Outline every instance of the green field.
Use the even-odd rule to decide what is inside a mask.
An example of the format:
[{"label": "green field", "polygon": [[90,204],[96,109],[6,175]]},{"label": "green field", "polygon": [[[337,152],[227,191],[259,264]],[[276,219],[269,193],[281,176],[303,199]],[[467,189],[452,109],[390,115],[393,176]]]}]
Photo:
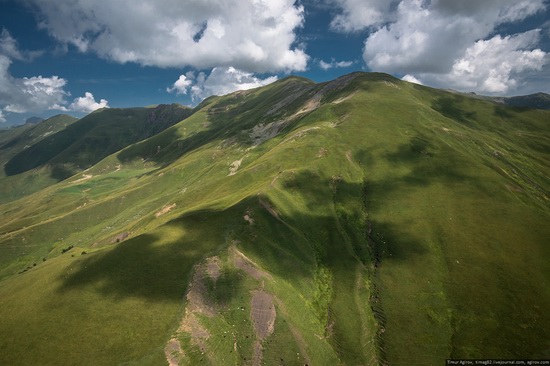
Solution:
[{"label": "green field", "polygon": [[[68,147],[47,162],[26,160],[21,153],[2,149],[6,172],[0,179],[2,187],[19,182],[12,197],[4,187],[0,218],[0,364],[80,365],[197,365],[440,365],[448,358],[550,358],[550,203],[550,112],[502,105],[481,99],[407,83],[384,74],[356,73],[319,85],[302,78],[290,77],[258,89],[207,99],[178,123],[145,136],[137,128],[134,141],[119,141],[108,149],[95,150],[102,138],[73,154]],[[24,183],[31,177],[45,179],[49,162],[78,167],[75,174],[24,191]],[[60,142],[74,123],[52,136]],[[14,136],[0,133],[0,143],[9,145]],[[42,140],[24,151],[41,151]],[[110,112],[120,117],[124,110]]]}]

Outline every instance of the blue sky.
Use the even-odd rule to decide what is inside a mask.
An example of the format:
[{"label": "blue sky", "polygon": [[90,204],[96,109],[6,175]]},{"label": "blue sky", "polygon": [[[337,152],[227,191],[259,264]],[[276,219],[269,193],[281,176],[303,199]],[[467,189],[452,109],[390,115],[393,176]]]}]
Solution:
[{"label": "blue sky", "polygon": [[108,0],[0,0],[0,126],[23,123],[30,116],[47,117],[62,112],[80,117],[100,107],[127,107],[176,102],[193,106],[208,96],[264,85],[289,75],[301,75],[316,81],[325,81],[356,70],[386,72],[405,80],[432,86],[490,95],[520,95],[539,91],[550,92],[550,3],[546,0],[319,0]]}]

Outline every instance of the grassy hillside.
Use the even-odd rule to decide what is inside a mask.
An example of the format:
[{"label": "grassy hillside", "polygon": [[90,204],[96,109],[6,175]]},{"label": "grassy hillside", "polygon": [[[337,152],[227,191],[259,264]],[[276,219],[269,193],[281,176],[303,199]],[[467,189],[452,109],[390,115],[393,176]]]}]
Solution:
[{"label": "grassy hillside", "polygon": [[[0,364],[278,365],[439,365],[447,358],[549,358],[550,300],[549,223],[550,215],[550,112],[518,109],[403,82],[384,74],[354,73],[328,83],[317,84],[294,76],[261,88],[207,99],[188,118],[149,138],[106,156],[85,172],[0,207]],[[64,149],[65,158],[77,165],[78,154]]]},{"label": "grassy hillside", "polygon": [[[78,120],[77,118],[67,115],[60,114],[52,117],[37,124],[27,124],[10,129],[1,131],[0,136],[0,163],[4,166],[12,158],[17,154],[46,138],[57,133]],[[0,176],[5,178],[5,171],[1,170]]]},{"label": "grassy hillside", "polygon": [[[0,202],[6,202],[37,191],[89,168],[107,156],[131,144],[154,135],[189,116],[193,111],[189,108],[174,104],[175,105],[162,105],[152,108],[102,109],[88,115],[77,122],[70,125],[59,120],[49,120],[38,125],[30,131],[30,136],[25,139],[12,139],[6,146],[18,142],[17,148],[11,149],[5,159],[2,183],[3,189],[0,190]],[[43,130],[47,125],[56,127],[32,139],[34,130]],[[27,143],[24,148],[19,148],[23,143]]]}]

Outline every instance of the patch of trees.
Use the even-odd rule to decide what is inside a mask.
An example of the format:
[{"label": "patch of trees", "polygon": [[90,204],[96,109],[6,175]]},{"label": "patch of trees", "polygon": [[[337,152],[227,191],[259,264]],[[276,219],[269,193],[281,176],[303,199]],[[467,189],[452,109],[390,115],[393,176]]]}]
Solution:
[{"label": "patch of trees", "polygon": [[18,274],[21,274],[26,272],[31,269],[37,265],[36,263],[33,263],[32,267],[31,265],[30,265],[18,272]]}]

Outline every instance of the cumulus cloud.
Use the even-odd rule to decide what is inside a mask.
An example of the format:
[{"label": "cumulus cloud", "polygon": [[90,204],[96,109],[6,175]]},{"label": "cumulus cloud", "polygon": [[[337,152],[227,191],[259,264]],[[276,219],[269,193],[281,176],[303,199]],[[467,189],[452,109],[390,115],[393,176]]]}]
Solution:
[{"label": "cumulus cloud", "polygon": [[3,29],[0,35],[0,111],[2,115],[1,119],[6,120],[7,113],[42,112],[56,105],[60,105],[65,102],[65,98],[69,93],[64,90],[67,80],[54,75],[50,77],[37,76],[18,78],[13,77],[8,70],[13,60],[28,61],[40,53],[40,52],[20,50],[16,41],[7,30]]},{"label": "cumulus cloud", "polygon": [[50,110],[56,110],[66,112],[72,111],[77,112],[90,112],[96,109],[104,107],[108,107],[108,102],[102,98],[98,104],[95,100],[91,93],[85,93],[85,97],[77,98],[69,106],[66,98],[71,94],[65,90],[67,80],[56,75],[48,77],[37,76],[18,78],[12,76],[9,71],[12,61],[6,54],[17,57],[24,55],[18,50],[16,42],[11,44],[15,47],[0,47],[0,122],[5,122],[7,116],[11,113],[41,113]]},{"label": "cumulus cloud", "polygon": [[[509,92],[520,85],[526,72],[540,69],[548,59],[543,51],[537,48],[534,35],[538,30],[531,31],[513,36],[498,34],[503,25],[520,21],[545,9],[548,4],[543,0],[461,0],[397,0],[382,5],[382,1],[332,0],[340,11],[332,21],[333,28],[340,31],[354,31],[368,28],[370,32],[364,43],[363,58],[368,67],[373,70],[408,75],[435,85],[484,92]],[[364,13],[371,14],[365,17],[357,17]]]},{"label": "cumulus cloud", "polygon": [[546,62],[546,53],[539,49],[529,50],[524,49],[534,44],[538,39],[539,29],[512,36],[503,37],[498,35],[488,40],[479,40],[472,46],[467,48],[463,57],[454,62],[451,72],[441,78],[462,89],[477,90],[490,93],[505,93],[517,87],[519,82],[518,76],[525,71],[534,70],[540,71]]},{"label": "cumulus cloud", "polygon": [[305,70],[308,58],[305,52],[294,44],[296,40],[295,30],[303,25],[304,9],[293,0],[234,0],[220,1],[188,0],[183,2],[174,0],[143,0],[138,3],[132,0],[112,0],[99,6],[88,0],[58,1],[44,0],[27,0],[40,18],[40,26],[62,44],[74,46],[83,52],[95,52],[101,57],[121,63],[134,62],[144,65],[167,67],[193,66],[197,68],[224,67],[234,66],[239,69],[254,72]]},{"label": "cumulus cloud", "polygon": [[108,108],[108,101],[102,98],[99,103],[95,101],[93,94],[89,92],[85,92],[85,95],[82,97],[75,98],[73,102],[69,106],[68,110],[79,112],[89,113],[101,108]]},{"label": "cumulus cloud", "polygon": [[407,74],[402,79],[402,80],[413,83],[422,85],[424,84],[415,77],[413,75]]},{"label": "cumulus cloud", "polygon": [[319,61],[319,67],[324,70],[328,70],[332,68],[344,68],[352,66],[355,63],[352,61],[336,61],[333,58],[330,62],[326,62],[322,60]]},{"label": "cumulus cloud", "polygon": [[[239,90],[246,90],[266,85],[278,80],[276,76],[268,77],[264,79],[259,78],[250,73],[239,70],[233,67],[218,67],[212,69],[211,73],[207,75],[203,72],[198,73],[196,76],[194,72],[189,72],[185,75],[181,75],[171,88],[166,89],[171,92],[175,91],[179,94],[185,94],[189,93],[194,101],[202,100],[211,95],[224,95]],[[180,86],[185,87],[180,90]]]},{"label": "cumulus cloud", "polygon": [[188,76],[184,75],[180,75],[179,79],[174,83],[172,87],[166,88],[167,92],[171,93],[175,92],[177,94],[187,94],[189,87],[193,84],[193,80],[192,80],[194,77],[192,72],[191,72],[187,74],[189,75]]},{"label": "cumulus cloud", "polygon": [[450,71],[455,60],[463,56],[466,49],[479,40],[487,37],[499,24],[520,19],[521,14],[524,18],[545,7],[541,0],[517,2],[513,0],[483,1],[459,1],[441,0],[428,3],[418,0],[402,0],[396,9],[396,21],[382,27],[368,37],[365,42],[364,59],[369,66],[375,69],[390,72],[427,72],[444,73]]},{"label": "cumulus cloud", "polygon": [[9,68],[11,61],[7,56],[0,55],[0,108],[5,112],[19,113],[32,112],[41,112],[56,104],[60,105],[65,103],[65,97],[69,94],[63,89],[67,82],[66,80],[57,76],[46,77],[38,76],[20,78],[16,78],[10,75]]}]

